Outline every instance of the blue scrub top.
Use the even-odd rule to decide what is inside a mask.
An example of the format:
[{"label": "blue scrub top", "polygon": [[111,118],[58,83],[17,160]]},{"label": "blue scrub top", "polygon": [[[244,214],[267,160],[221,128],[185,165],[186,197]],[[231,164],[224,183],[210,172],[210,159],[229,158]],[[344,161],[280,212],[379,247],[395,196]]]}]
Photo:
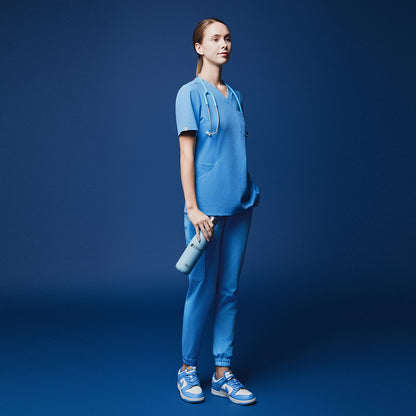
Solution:
[{"label": "blue scrub top", "polygon": [[[176,120],[178,136],[184,131],[195,131],[197,139],[194,158],[195,164],[195,189],[198,208],[207,215],[231,215],[243,212],[258,202],[260,198],[259,189],[252,179],[247,169],[247,158],[246,154],[247,146],[245,119],[232,92],[228,89],[227,98],[219,90],[209,82],[202,80],[209,92],[214,95],[217,103],[220,121],[217,134],[210,136],[205,133],[211,131],[209,117],[204,97],[205,90],[197,76],[195,79],[182,86],[178,91],[175,104]],[[207,94],[212,123],[212,131],[215,131],[217,124],[217,112],[211,95]],[[240,91],[234,90],[243,106]],[[186,203],[183,211],[186,213]]]}]

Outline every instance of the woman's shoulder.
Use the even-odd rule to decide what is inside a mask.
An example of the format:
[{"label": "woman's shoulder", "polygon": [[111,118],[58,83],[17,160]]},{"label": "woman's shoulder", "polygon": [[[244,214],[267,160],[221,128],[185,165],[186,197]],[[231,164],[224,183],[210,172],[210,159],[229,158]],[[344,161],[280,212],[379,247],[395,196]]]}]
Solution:
[{"label": "woman's shoulder", "polygon": [[232,88],[232,90],[236,93],[240,100],[241,96],[241,93],[239,88],[237,87],[239,86],[235,87],[229,83],[227,82],[225,83],[229,86],[228,87]]},{"label": "woman's shoulder", "polygon": [[201,89],[199,87],[198,79],[196,76],[195,78],[188,82],[184,84],[180,87],[178,92],[180,91],[184,92],[188,92]]},{"label": "woman's shoulder", "polygon": [[187,100],[191,99],[191,101],[195,103],[199,103],[201,100],[200,96],[201,92],[199,83],[197,78],[194,79],[182,85],[179,89],[176,97],[177,101],[180,100]]}]

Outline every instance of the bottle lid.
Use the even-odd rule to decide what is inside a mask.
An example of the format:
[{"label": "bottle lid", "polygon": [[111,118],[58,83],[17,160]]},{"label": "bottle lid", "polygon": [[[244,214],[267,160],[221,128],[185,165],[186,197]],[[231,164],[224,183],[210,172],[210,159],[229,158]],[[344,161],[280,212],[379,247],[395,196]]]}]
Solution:
[{"label": "bottle lid", "polygon": [[218,221],[217,220],[213,215],[212,217],[211,215],[210,220],[214,225],[215,228],[215,224],[216,225]]}]

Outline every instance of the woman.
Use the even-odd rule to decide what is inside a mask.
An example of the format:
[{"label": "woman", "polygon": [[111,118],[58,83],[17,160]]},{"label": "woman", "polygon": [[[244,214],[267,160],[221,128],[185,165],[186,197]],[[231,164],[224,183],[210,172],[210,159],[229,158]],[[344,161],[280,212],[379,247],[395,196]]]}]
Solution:
[{"label": "woman", "polygon": [[[204,328],[212,306],[214,307],[214,335],[213,348],[216,370],[212,378],[211,392],[215,395],[225,397],[238,404],[250,404],[256,401],[254,394],[247,390],[230,370],[234,341],[235,318],[237,310],[236,295],[250,227],[253,207],[257,205],[260,197],[258,188],[247,171],[246,148],[247,136],[240,93],[221,80],[222,67],[229,59],[231,51],[231,37],[227,26],[218,19],[210,18],[202,21],[196,26],[193,35],[193,44],[198,57],[196,77],[179,89],[176,99],[176,119],[180,145],[180,164],[182,185],[185,199],[184,220],[186,244],[197,234],[198,240],[205,238],[209,243],[189,276],[189,285],[184,310],[182,340],[182,366],[179,370],[177,386],[181,397],[186,401],[196,403],[204,400],[196,369]],[[208,216],[215,216],[219,223],[214,227]]]}]

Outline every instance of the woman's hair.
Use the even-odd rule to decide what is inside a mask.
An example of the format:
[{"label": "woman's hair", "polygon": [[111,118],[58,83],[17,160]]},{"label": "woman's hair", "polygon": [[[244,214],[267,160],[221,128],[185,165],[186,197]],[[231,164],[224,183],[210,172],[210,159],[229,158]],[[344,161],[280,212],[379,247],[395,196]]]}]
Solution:
[{"label": "woman's hair", "polygon": [[224,24],[226,27],[226,24],[222,21],[218,19],[214,18],[207,18],[198,23],[194,30],[193,35],[193,43],[194,49],[198,56],[197,66],[196,71],[196,77],[200,73],[202,68],[203,62],[203,56],[198,54],[195,49],[195,44],[198,43],[202,43],[203,38],[205,30],[210,24],[217,22]]}]

